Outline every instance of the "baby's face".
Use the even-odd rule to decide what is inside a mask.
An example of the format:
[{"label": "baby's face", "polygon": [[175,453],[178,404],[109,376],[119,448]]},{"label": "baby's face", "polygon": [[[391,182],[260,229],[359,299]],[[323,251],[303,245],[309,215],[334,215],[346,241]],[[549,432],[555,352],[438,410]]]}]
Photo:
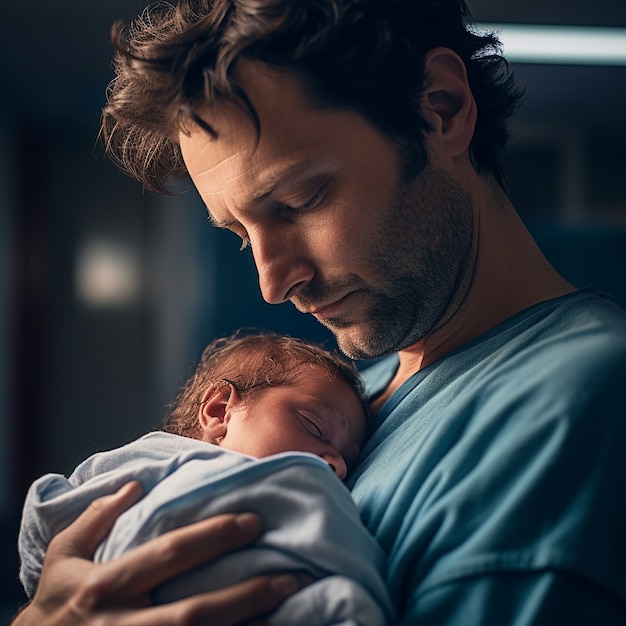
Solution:
[{"label": "baby's face", "polygon": [[306,368],[295,384],[289,386],[271,387],[261,390],[229,413],[226,436],[220,441],[220,446],[257,457],[263,457],[286,451],[301,451],[315,454],[331,465],[338,477],[343,480],[355,463],[365,439],[367,426],[364,409],[354,390],[341,377],[329,380],[326,371],[316,365]]}]

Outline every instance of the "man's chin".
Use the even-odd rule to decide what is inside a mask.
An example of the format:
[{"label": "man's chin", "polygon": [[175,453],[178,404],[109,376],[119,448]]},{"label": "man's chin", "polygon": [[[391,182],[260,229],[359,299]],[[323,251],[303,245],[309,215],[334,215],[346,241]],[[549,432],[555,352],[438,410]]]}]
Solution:
[{"label": "man's chin", "polygon": [[390,346],[387,339],[384,334],[375,332],[370,325],[343,322],[338,322],[335,320],[324,320],[321,323],[332,332],[335,337],[338,346],[342,353],[351,358],[357,360],[365,360],[379,357],[394,353],[396,351],[395,346]]}]

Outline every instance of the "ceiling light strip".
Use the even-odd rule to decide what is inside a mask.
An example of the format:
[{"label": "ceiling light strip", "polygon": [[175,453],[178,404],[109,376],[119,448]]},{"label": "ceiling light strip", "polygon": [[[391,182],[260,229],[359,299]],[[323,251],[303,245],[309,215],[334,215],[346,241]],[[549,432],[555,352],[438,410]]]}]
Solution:
[{"label": "ceiling light strip", "polygon": [[601,65],[611,65],[626,66],[626,28],[555,26],[511,24],[481,23],[480,28],[497,33],[502,41],[504,54],[510,62],[531,63]]}]

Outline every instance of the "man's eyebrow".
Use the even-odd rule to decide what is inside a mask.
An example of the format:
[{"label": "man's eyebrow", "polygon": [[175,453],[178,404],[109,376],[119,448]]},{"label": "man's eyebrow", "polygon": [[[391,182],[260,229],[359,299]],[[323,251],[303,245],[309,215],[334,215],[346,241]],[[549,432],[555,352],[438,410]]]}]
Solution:
[{"label": "man's eyebrow", "polygon": [[279,177],[275,180],[252,194],[250,204],[255,204],[263,201],[273,194],[276,190],[281,184],[282,180],[286,178],[289,173],[290,172],[286,172]]},{"label": "man's eyebrow", "polygon": [[212,226],[219,229],[229,229],[232,225],[236,223],[236,221],[231,219],[223,220],[218,219],[215,215],[211,213],[210,209],[208,209],[208,218]]},{"label": "man's eyebrow", "polygon": [[260,185],[258,189],[251,194],[249,202],[246,203],[247,207],[251,207],[264,201],[275,193],[279,189],[287,184],[291,183],[296,184],[304,179],[310,178],[314,178],[317,174],[313,168],[307,163],[299,163],[278,171],[273,174],[272,179],[265,183]]},{"label": "man's eyebrow", "polygon": [[[282,180],[291,175],[287,170],[283,176],[282,172],[276,179],[266,185],[262,186],[259,190],[251,194],[250,199],[245,204],[243,208],[245,210],[261,203],[273,194],[280,185]],[[222,229],[227,228],[238,221],[231,219],[222,220],[216,217],[209,206],[205,204],[208,214],[209,222],[210,220],[212,226]]]},{"label": "man's eyebrow", "polygon": [[[327,175],[328,166],[312,166],[308,161],[293,164],[277,171],[273,173],[271,180],[265,183],[261,183],[258,189],[251,193],[249,199],[245,201],[241,208],[244,211],[249,210],[260,204],[275,193],[278,189],[287,184],[291,183],[296,184],[299,182],[314,179],[316,176]],[[208,215],[212,225],[218,228],[228,228],[238,221],[233,219],[220,220],[213,214],[207,204]]]}]

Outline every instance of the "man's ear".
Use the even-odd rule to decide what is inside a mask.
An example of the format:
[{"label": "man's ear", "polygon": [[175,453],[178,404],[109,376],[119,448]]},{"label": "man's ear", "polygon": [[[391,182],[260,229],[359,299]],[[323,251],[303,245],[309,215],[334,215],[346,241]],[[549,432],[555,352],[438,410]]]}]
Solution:
[{"label": "man's ear", "polygon": [[477,107],[468,82],[465,64],[453,50],[446,48],[434,48],[425,54],[425,82],[422,112],[435,131],[439,133],[449,151],[450,156],[457,156],[468,150],[474,133],[477,116]]},{"label": "man's ear", "polygon": [[212,385],[206,389],[202,396],[198,416],[200,427],[210,440],[215,440],[218,444],[226,434],[229,420],[229,412],[239,400],[238,393],[231,383],[225,382],[222,384],[216,385]]}]

